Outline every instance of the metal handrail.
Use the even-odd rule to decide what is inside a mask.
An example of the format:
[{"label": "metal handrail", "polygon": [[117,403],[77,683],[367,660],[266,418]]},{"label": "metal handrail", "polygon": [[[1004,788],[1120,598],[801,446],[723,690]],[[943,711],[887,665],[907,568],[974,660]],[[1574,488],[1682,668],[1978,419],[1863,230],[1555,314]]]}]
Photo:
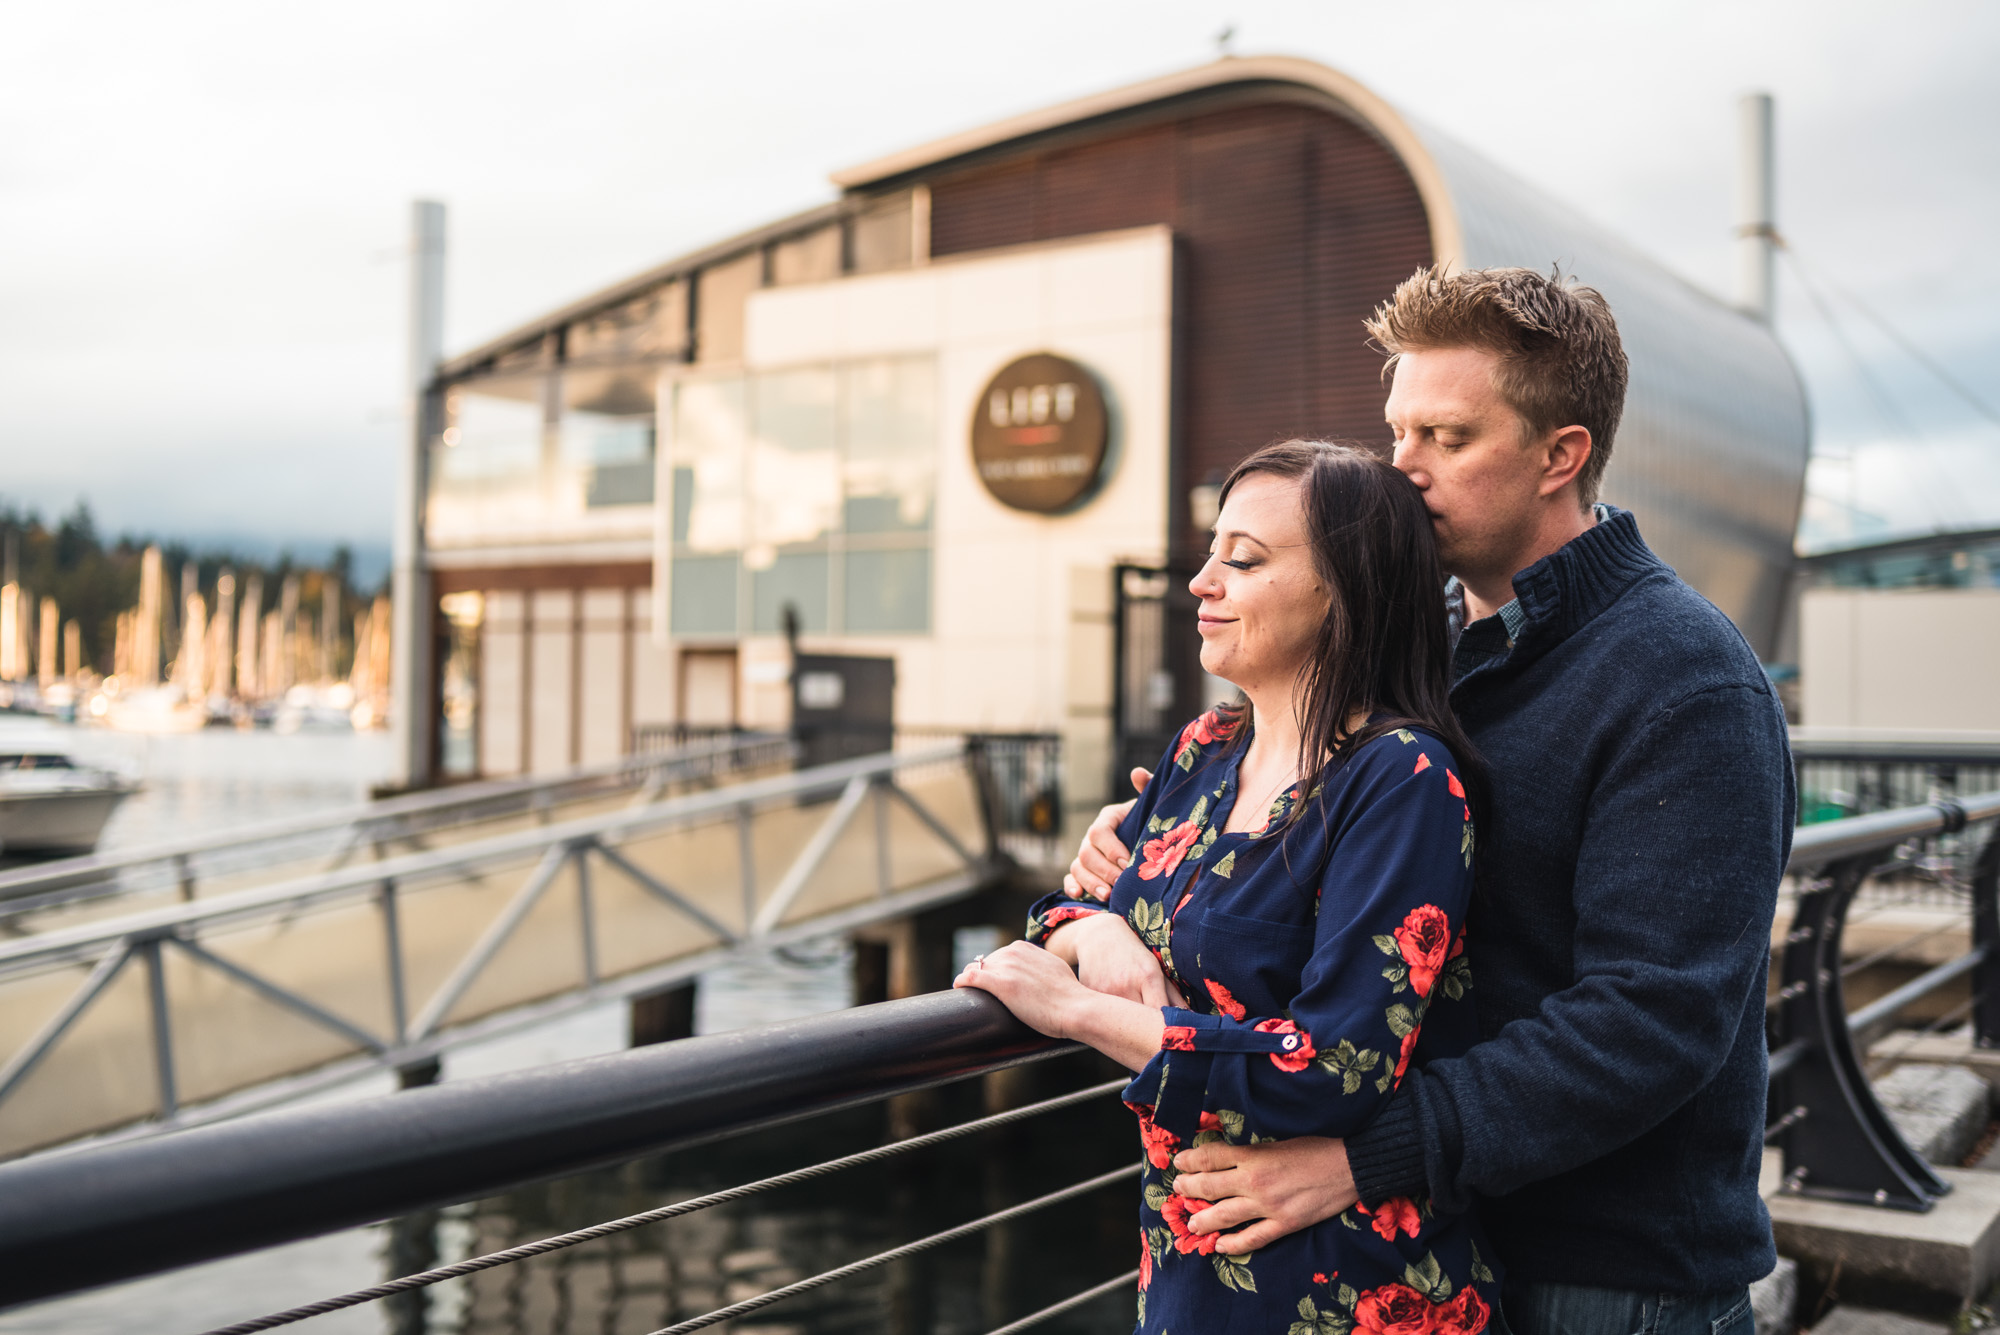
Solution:
[{"label": "metal handrail", "polygon": [[0,1305],[19,1303],[493,1194],[516,1186],[802,1119],[1077,1050],[1026,1028],[988,993],[961,989],[348,1103],[273,1112],[157,1138],[0,1165]]},{"label": "metal handrail", "polygon": [[1793,873],[1808,872],[1856,855],[1881,852],[1908,840],[1957,831],[1968,825],[2000,817],[2000,792],[1845,818],[1797,829],[1786,871]]},{"label": "metal handrail", "polygon": [[[1907,1144],[1875,1097],[1859,1054],[1862,1046],[1902,1011],[1958,979],[1972,975],[1971,1009],[1976,1041],[1982,1047],[2000,1046],[2000,831],[1990,831],[1970,875],[1972,948],[1850,1013],[1845,1006],[1843,941],[1849,907],[1866,879],[1912,867],[1916,843],[2000,818],[2000,791],[1825,822],[1796,830],[1787,871],[1799,878],[1800,888],[1782,950],[1778,991],[1770,1003],[1771,1047],[1768,1066],[1773,1114],[1764,1139],[1784,1149],[1786,1190],[1838,1200],[1924,1212],[1952,1188]],[[1927,939],[1939,933],[1932,927],[1912,939]]]},{"label": "metal handrail", "polygon": [[728,815],[741,807],[841,790],[854,780],[962,758],[964,746],[943,746],[905,753],[866,757],[668,799],[648,806],[595,815],[504,834],[435,851],[410,854],[225,895],[57,929],[0,943],[0,977],[25,967],[69,960],[92,948],[123,939],[164,936],[182,928],[239,921],[276,912],[285,913],[335,899],[372,893],[386,881],[406,883],[436,875],[508,862],[562,844],[585,840],[624,840],[673,826]]},{"label": "metal handrail", "polygon": [[367,829],[398,825],[459,812],[469,819],[488,818],[513,806],[568,800],[604,788],[627,787],[659,771],[693,767],[709,773],[719,761],[742,763],[745,757],[779,759],[791,756],[792,743],[779,733],[742,733],[661,752],[635,755],[554,775],[476,781],[304,815],[282,818],[119,850],[51,861],[0,872],[0,911],[19,912],[60,902],[66,889],[90,890],[121,874],[160,863],[181,871],[188,859],[348,828]]}]

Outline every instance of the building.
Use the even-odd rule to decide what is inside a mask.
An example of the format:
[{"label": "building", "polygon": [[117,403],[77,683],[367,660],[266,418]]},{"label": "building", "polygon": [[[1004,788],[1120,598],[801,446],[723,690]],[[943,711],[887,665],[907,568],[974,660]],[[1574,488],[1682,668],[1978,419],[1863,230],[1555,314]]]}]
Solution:
[{"label": "building", "polygon": [[2000,530],[1988,529],[1891,540],[1813,554],[1800,560],[1799,617],[1800,721],[1813,731],[1986,733],[2000,741],[2000,694],[1992,686],[2000,660]]},{"label": "building", "polygon": [[1766,324],[1707,295],[1328,68],[1299,59],[1233,58],[974,130],[837,173],[838,200],[637,275],[446,362],[433,384],[423,551],[440,609],[434,757],[445,776],[546,770],[617,755],[635,723],[784,724],[788,702],[784,609],[795,607],[808,648],[895,658],[899,724],[1059,731],[1065,739],[1072,810],[1101,802],[1114,754],[1148,758],[1208,694],[1174,592],[1204,549],[1218,481],[1251,448],[1292,435],[1348,438],[1387,448],[1380,356],[1366,346],[1362,319],[1421,264],[1561,266],[1608,295],[1633,362],[1631,391],[1605,494],[1636,511],[1653,545],[1765,650],[1777,632],[1806,464],[1809,426],[1800,381]]}]

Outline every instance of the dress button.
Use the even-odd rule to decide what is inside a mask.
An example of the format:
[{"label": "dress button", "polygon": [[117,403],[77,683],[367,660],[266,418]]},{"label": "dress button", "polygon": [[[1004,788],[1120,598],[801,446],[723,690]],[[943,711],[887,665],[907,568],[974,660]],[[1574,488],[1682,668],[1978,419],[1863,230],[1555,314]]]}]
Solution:
[{"label": "dress button", "polygon": [[1298,1046],[1299,1040],[1298,1036],[1294,1034],[1287,1034],[1282,1040],[1282,1047],[1288,1051],[1294,1049]]}]

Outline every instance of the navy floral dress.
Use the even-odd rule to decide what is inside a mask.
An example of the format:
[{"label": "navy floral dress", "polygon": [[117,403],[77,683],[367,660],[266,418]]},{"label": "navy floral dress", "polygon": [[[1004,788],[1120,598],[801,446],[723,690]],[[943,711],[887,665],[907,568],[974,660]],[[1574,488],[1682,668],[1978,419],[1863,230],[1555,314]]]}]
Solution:
[{"label": "navy floral dress", "polygon": [[[1450,752],[1433,736],[1403,729],[1380,737],[1326,768],[1303,798],[1297,788],[1277,798],[1256,832],[1221,834],[1237,796],[1237,718],[1212,710],[1185,728],[1119,832],[1135,855],[1104,906],[1053,895],[1034,906],[1027,939],[1039,943],[1059,924],[1095,912],[1118,912],[1156,956],[1194,1009],[1166,1008],[1162,1047],[1123,1093],[1138,1118],[1145,1156],[1138,1332],[1283,1332],[1287,1335],[1475,1335],[1485,1327],[1498,1291],[1489,1248],[1471,1216],[1438,1216],[1423,1198],[1366,1203],[1243,1257],[1225,1256],[1187,1224],[1206,1205],[1171,1193],[1176,1150],[1217,1140],[1240,1144],[1312,1135],[1343,1137],[1368,1124],[1412,1064],[1461,1053],[1477,1039],[1461,926],[1472,888],[1473,820]],[[1285,830],[1283,819],[1301,799],[1308,805]]]}]

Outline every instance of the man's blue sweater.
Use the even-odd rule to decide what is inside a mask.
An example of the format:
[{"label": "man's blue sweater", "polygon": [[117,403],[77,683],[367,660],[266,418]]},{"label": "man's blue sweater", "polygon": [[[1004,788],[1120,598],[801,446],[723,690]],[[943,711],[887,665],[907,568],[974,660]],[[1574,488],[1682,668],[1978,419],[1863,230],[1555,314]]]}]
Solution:
[{"label": "man's blue sweater", "polygon": [[1648,549],[1630,513],[1619,511],[1513,578],[1523,620],[1511,645],[1497,615],[1468,626],[1457,648],[1452,704],[1490,768],[1490,811],[1479,841],[1480,888],[1467,935],[1483,1041],[1461,1058],[1432,1061],[1346,1150],[1363,1202],[1428,1193],[1440,1209],[1479,1207],[1513,1280],[1680,1293],[1727,1290],[1765,1275],[1775,1263],[1769,1218],[1756,1189],[1766,1109],[1765,989],[1771,924],[1796,810],[1784,715],[1756,657],[1734,626]]}]

